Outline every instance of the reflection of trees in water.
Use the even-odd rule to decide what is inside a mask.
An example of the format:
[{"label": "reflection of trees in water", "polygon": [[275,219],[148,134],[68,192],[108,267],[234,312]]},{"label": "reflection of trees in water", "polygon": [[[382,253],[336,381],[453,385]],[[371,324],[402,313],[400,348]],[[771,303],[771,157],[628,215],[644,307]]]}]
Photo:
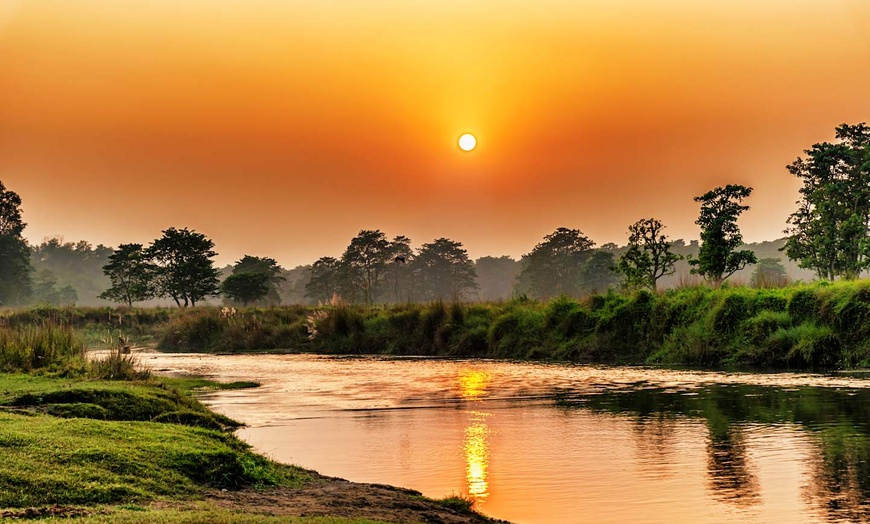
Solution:
[{"label": "reflection of trees in water", "polygon": [[866,435],[857,435],[849,429],[835,426],[821,430],[818,441],[819,451],[810,465],[810,482],[804,488],[804,495],[812,505],[827,519],[853,522],[870,522],[870,438]]},{"label": "reflection of trees in water", "polygon": [[747,448],[743,432],[739,429],[727,426],[723,428],[711,426],[710,436],[707,445],[707,466],[711,491],[713,496],[718,500],[742,506],[750,506],[760,502],[759,483],[756,475],[753,471],[750,463],[747,459]]},{"label": "reflection of trees in water", "polygon": [[669,467],[674,463],[675,450],[678,439],[676,434],[677,424],[673,418],[659,414],[642,417],[638,417],[632,427],[635,437],[634,441],[640,458],[639,467],[654,478],[663,479],[672,477],[676,472]]},{"label": "reflection of trees in water", "polygon": [[678,391],[638,384],[635,388],[591,394],[560,392],[556,405],[563,409],[589,409],[593,411],[632,415],[639,420],[635,428],[638,448],[644,456],[654,458],[671,452],[667,420],[685,417],[705,421],[710,433],[707,445],[708,472],[712,494],[719,500],[744,506],[760,503],[759,482],[751,461],[747,459],[748,447],[743,429],[746,423],[769,425],[799,425],[813,438],[816,448],[810,467],[810,477],[804,488],[805,499],[828,520],[870,521],[870,389],[853,390],[807,387],[788,389],[770,386],[744,385],[713,385],[697,388],[689,396]]}]

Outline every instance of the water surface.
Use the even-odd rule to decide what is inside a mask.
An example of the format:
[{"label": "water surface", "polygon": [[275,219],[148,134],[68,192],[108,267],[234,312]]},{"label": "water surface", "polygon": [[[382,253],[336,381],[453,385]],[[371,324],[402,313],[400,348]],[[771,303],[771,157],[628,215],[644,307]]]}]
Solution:
[{"label": "water surface", "polygon": [[385,483],[413,488],[435,498],[459,493],[473,498],[480,510],[492,516],[525,523],[620,522],[774,523],[870,521],[870,380],[842,375],[718,373],[631,367],[598,367],[486,361],[327,357],[303,355],[246,355],[142,354],[142,362],[163,373],[199,374],[222,380],[258,380],[264,385],[258,389],[220,392],[203,399],[212,408],[249,425],[238,433],[259,451],[277,459],[355,481]]}]

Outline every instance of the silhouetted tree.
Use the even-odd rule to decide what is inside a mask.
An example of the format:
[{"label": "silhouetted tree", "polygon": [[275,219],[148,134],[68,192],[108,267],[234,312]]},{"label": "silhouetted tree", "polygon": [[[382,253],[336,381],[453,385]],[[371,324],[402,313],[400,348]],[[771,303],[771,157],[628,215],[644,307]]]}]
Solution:
[{"label": "silhouetted tree", "polygon": [[615,260],[612,252],[599,249],[595,249],[585,256],[580,271],[578,290],[580,294],[601,293],[618,283],[618,276],[615,271]]},{"label": "silhouetted tree", "polygon": [[486,256],[475,260],[475,269],[478,276],[478,283],[480,287],[479,295],[482,300],[503,300],[511,298],[517,276],[520,271],[520,263],[509,256],[494,257]]},{"label": "silhouetted tree", "polygon": [[562,295],[577,295],[580,291],[579,281],[581,269],[586,257],[594,245],[593,241],[576,229],[558,228],[555,232],[547,236],[528,254],[523,257],[521,271],[518,277],[518,289],[539,298],[546,298]]},{"label": "silhouetted tree", "polygon": [[219,272],[214,266],[212,259],[218,254],[213,251],[214,243],[204,235],[187,229],[170,228],[162,232],[163,236],[152,243],[147,250],[148,256],[155,265],[156,287],[159,296],[171,297],[179,307],[194,306],[206,297],[219,295]]},{"label": "silhouetted tree", "polygon": [[19,195],[13,191],[9,190],[0,181],[0,305],[4,306],[20,304],[26,301],[31,294],[32,290],[30,255],[29,247],[22,235],[26,225],[23,221],[21,211],[21,200]]},{"label": "silhouetted tree", "polygon": [[267,257],[258,257],[246,255],[233,266],[232,273],[222,284],[222,292],[232,301],[238,301],[245,305],[250,305],[256,303],[263,305],[278,305],[281,301],[278,288],[280,284],[287,280],[282,275],[283,270],[274,259]]},{"label": "silhouetted tree", "polygon": [[281,272],[281,276],[285,279],[278,287],[281,304],[307,304],[313,302],[306,296],[306,287],[310,281],[311,275],[312,265],[300,265],[288,270],[286,269]]},{"label": "silhouetted tree", "polygon": [[854,279],[870,266],[870,192],[870,127],[863,123],[856,125],[844,124],[836,128],[836,143],[822,142],[805,151],[806,159],[799,158],[788,167],[789,172],[802,180],[801,198],[797,203],[799,207],[788,219],[790,227],[784,231],[789,235],[785,248],[788,258],[799,261],[800,267],[812,269],[822,278],[833,280],[838,277]]},{"label": "silhouetted tree", "polygon": [[357,236],[353,238],[342,257],[342,265],[346,273],[347,284],[351,291],[351,299],[355,301],[359,296],[365,304],[372,304],[378,296],[384,279],[384,273],[392,259],[391,244],[380,230],[361,230]]},{"label": "silhouetted tree", "polygon": [[75,289],[71,285],[59,286],[56,276],[49,270],[43,269],[35,273],[33,281],[31,300],[38,304],[44,304],[54,306],[74,306],[78,299],[78,295]]},{"label": "silhouetted tree", "polygon": [[121,244],[109,258],[109,263],[102,267],[111,282],[111,287],[100,294],[98,298],[119,302],[131,307],[134,303],[147,300],[153,297],[156,291],[153,283],[156,267],[148,261],[146,252],[142,244]]},{"label": "silhouetted tree", "polygon": [[782,262],[779,258],[763,258],[758,260],[757,264],[750,280],[750,286],[757,288],[768,288],[783,287],[789,284],[790,279]]},{"label": "silhouetted tree", "polygon": [[411,265],[418,297],[422,300],[445,300],[459,301],[469,297],[478,289],[476,273],[474,267],[461,243],[444,238],[439,238],[431,243],[425,244],[420,248]]},{"label": "silhouetted tree", "polygon": [[748,265],[756,262],[756,255],[750,250],[736,250],[742,243],[742,236],[736,222],[741,213],[749,209],[749,206],[739,204],[752,193],[752,188],[740,185],[728,185],[724,187],[718,187],[694,199],[701,204],[701,212],[696,222],[701,228],[701,243],[697,258],[689,261],[693,267],[692,272],[700,275],[717,286],[730,276]]},{"label": "silhouetted tree", "polygon": [[618,258],[617,269],[623,276],[623,283],[630,288],[646,287],[656,292],[658,280],[663,276],[672,275],[675,271],[675,263],[683,257],[671,252],[671,243],[663,232],[665,226],[659,221],[653,218],[640,220],[629,226],[629,241],[627,250]]},{"label": "silhouetted tree", "polygon": [[246,306],[264,299],[274,289],[270,284],[270,280],[269,275],[263,273],[251,272],[244,272],[240,273],[235,273],[227,277],[221,285],[221,289],[224,295],[234,302],[238,302]]},{"label": "silhouetted tree", "polygon": [[384,276],[385,282],[384,291],[388,286],[392,291],[389,293],[382,293],[382,298],[386,301],[388,296],[395,303],[401,302],[403,294],[406,301],[410,298],[409,293],[410,292],[408,278],[410,272],[409,263],[413,260],[414,254],[410,246],[411,240],[405,236],[401,235],[395,237],[389,244],[389,263],[385,266]]},{"label": "silhouetted tree", "polygon": [[313,264],[310,271],[310,278],[308,282],[305,286],[305,296],[316,302],[327,302],[336,294],[341,294],[341,261],[332,257],[322,257]]},{"label": "silhouetted tree", "polygon": [[112,285],[110,280],[104,272],[102,267],[109,263],[109,256],[113,254],[113,250],[107,246],[101,245],[93,246],[88,241],[67,242],[59,237],[47,239],[32,248],[31,264],[35,271],[50,270],[57,279],[57,287],[62,288],[68,286],[76,290],[80,303],[88,305],[101,305],[102,301],[97,296]]}]

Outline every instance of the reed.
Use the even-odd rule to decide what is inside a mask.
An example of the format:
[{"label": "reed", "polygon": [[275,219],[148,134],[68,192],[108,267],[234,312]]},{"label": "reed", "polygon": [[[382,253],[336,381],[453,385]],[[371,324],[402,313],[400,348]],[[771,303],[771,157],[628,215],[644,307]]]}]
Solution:
[{"label": "reed", "polygon": [[56,371],[64,371],[76,368],[81,369],[84,364],[86,347],[83,341],[68,324],[58,324],[51,322],[43,322],[38,324],[24,325],[13,327],[0,327],[0,370],[7,372],[23,371],[28,372],[39,370]]}]

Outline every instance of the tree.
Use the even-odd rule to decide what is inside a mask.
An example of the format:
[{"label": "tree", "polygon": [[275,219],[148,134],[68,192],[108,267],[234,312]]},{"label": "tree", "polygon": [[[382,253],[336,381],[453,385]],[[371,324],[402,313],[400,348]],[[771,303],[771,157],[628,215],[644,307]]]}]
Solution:
[{"label": "tree", "polygon": [[617,270],[623,274],[623,281],[627,287],[632,288],[647,287],[653,291],[657,291],[657,282],[661,277],[675,274],[675,263],[683,257],[670,251],[671,243],[663,232],[665,226],[659,221],[653,218],[640,220],[629,226],[629,238],[628,249],[619,258],[617,262]]},{"label": "tree", "polygon": [[153,297],[155,293],[154,281],[156,267],[149,262],[147,253],[141,244],[121,244],[109,258],[109,263],[102,267],[111,282],[111,286],[98,296],[100,298],[125,304],[130,307],[136,302],[147,300]]},{"label": "tree", "polygon": [[585,258],[580,270],[580,274],[578,290],[580,294],[601,293],[617,283],[619,279],[615,271],[615,263],[614,256],[612,252],[599,249],[594,249]]},{"label": "tree", "polygon": [[218,254],[213,251],[214,243],[204,235],[187,229],[170,228],[162,232],[163,236],[151,243],[147,251],[147,255],[155,265],[156,287],[158,296],[171,297],[179,307],[194,306],[206,297],[219,295],[219,273],[211,259]]},{"label": "tree", "polygon": [[736,250],[742,243],[742,236],[736,222],[739,216],[750,207],[740,203],[751,194],[753,188],[740,185],[728,185],[724,187],[718,187],[694,199],[701,204],[701,212],[696,222],[701,228],[701,243],[697,258],[689,260],[689,264],[693,266],[692,273],[700,275],[708,281],[717,286],[736,272],[757,261],[755,254],[750,250]]},{"label": "tree", "polygon": [[790,259],[799,261],[800,267],[815,270],[820,278],[832,280],[836,278],[854,279],[870,266],[870,175],[870,127],[863,123],[855,125],[843,124],[835,129],[836,143],[820,143],[805,151],[806,159],[799,158],[788,167],[789,172],[803,181],[798,208],[788,219],[789,227],[784,232],[789,235],[784,250]]},{"label": "tree", "polygon": [[439,238],[428,244],[423,244],[411,264],[411,268],[415,283],[418,297],[423,300],[445,300],[459,301],[467,298],[478,289],[477,276],[473,265],[461,243],[444,238]]},{"label": "tree", "polygon": [[475,260],[475,269],[480,287],[479,293],[481,300],[503,300],[511,298],[516,278],[520,270],[520,262],[508,256],[495,257],[487,256]]},{"label": "tree", "polygon": [[223,283],[222,288],[225,295],[233,301],[237,301],[247,305],[258,303],[265,305],[278,305],[281,301],[278,286],[287,280],[282,275],[283,269],[274,259],[267,257],[258,257],[246,255],[233,266],[232,273]]},{"label": "tree", "polygon": [[310,271],[310,278],[308,282],[305,286],[305,296],[310,299],[317,302],[328,302],[336,294],[341,294],[341,261],[332,257],[322,257],[313,264]]},{"label": "tree", "polygon": [[48,270],[55,276],[59,287],[70,287],[75,289],[82,305],[100,305],[104,303],[98,296],[113,284],[102,268],[109,263],[109,257],[114,253],[113,249],[103,245],[94,246],[86,241],[66,242],[59,236],[45,240],[32,248],[31,265],[36,272]]},{"label": "tree", "polygon": [[755,288],[773,288],[784,287],[789,284],[790,280],[785,267],[779,258],[763,258],[758,260],[755,270],[750,280],[750,285]]},{"label": "tree", "polygon": [[384,278],[391,288],[390,294],[382,293],[385,302],[388,294],[394,304],[402,302],[402,295],[403,291],[405,295],[405,300],[409,300],[409,287],[407,282],[409,273],[409,263],[413,260],[414,256],[413,251],[410,246],[411,241],[407,236],[399,235],[392,240],[389,245],[389,257],[390,261],[385,268]]},{"label": "tree", "polygon": [[523,291],[539,298],[546,298],[562,295],[577,295],[580,290],[579,282],[581,269],[586,257],[595,243],[576,229],[559,228],[551,234],[544,237],[543,242],[537,244],[531,252],[523,257],[521,271],[518,277],[518,288]]},{"label": "tree", "polygon": [[372,304],[378,296],[384,279],[383,275],[388,265],[392,260],[392,253],[391,244],[380,230],[362,230],[352,240],[342,257],[342,264],[346,272],[347,283],[351,291],[350,298],[354,301],[359,295],[365,304]]},{"label": "tree", "polygon": [[33,280],[32,292],[31,299],[38,304],[44,304],[54,306],[74,306],[79,298],[77,292],[71,285],[59,286],[56,276],[49,270],[43,269],[35,273]]},{"label": "tree", "polygon": [[235,302],[239,302],[246,306],[264,299],[275,288],[271,285],[269,275],[263,273],[253,272],[233,273],[222,282],[221,289],[223,294]]},{"label": "tree", "polygon": [[26,225],[23,221],[20,207],[22,202],[20,196],[13,191],[9,190],[0,181],[0,305],[4,306],[15,305],[23,303],[30,297],[32,290],[32,284],[29,246],[22,235]]}]

